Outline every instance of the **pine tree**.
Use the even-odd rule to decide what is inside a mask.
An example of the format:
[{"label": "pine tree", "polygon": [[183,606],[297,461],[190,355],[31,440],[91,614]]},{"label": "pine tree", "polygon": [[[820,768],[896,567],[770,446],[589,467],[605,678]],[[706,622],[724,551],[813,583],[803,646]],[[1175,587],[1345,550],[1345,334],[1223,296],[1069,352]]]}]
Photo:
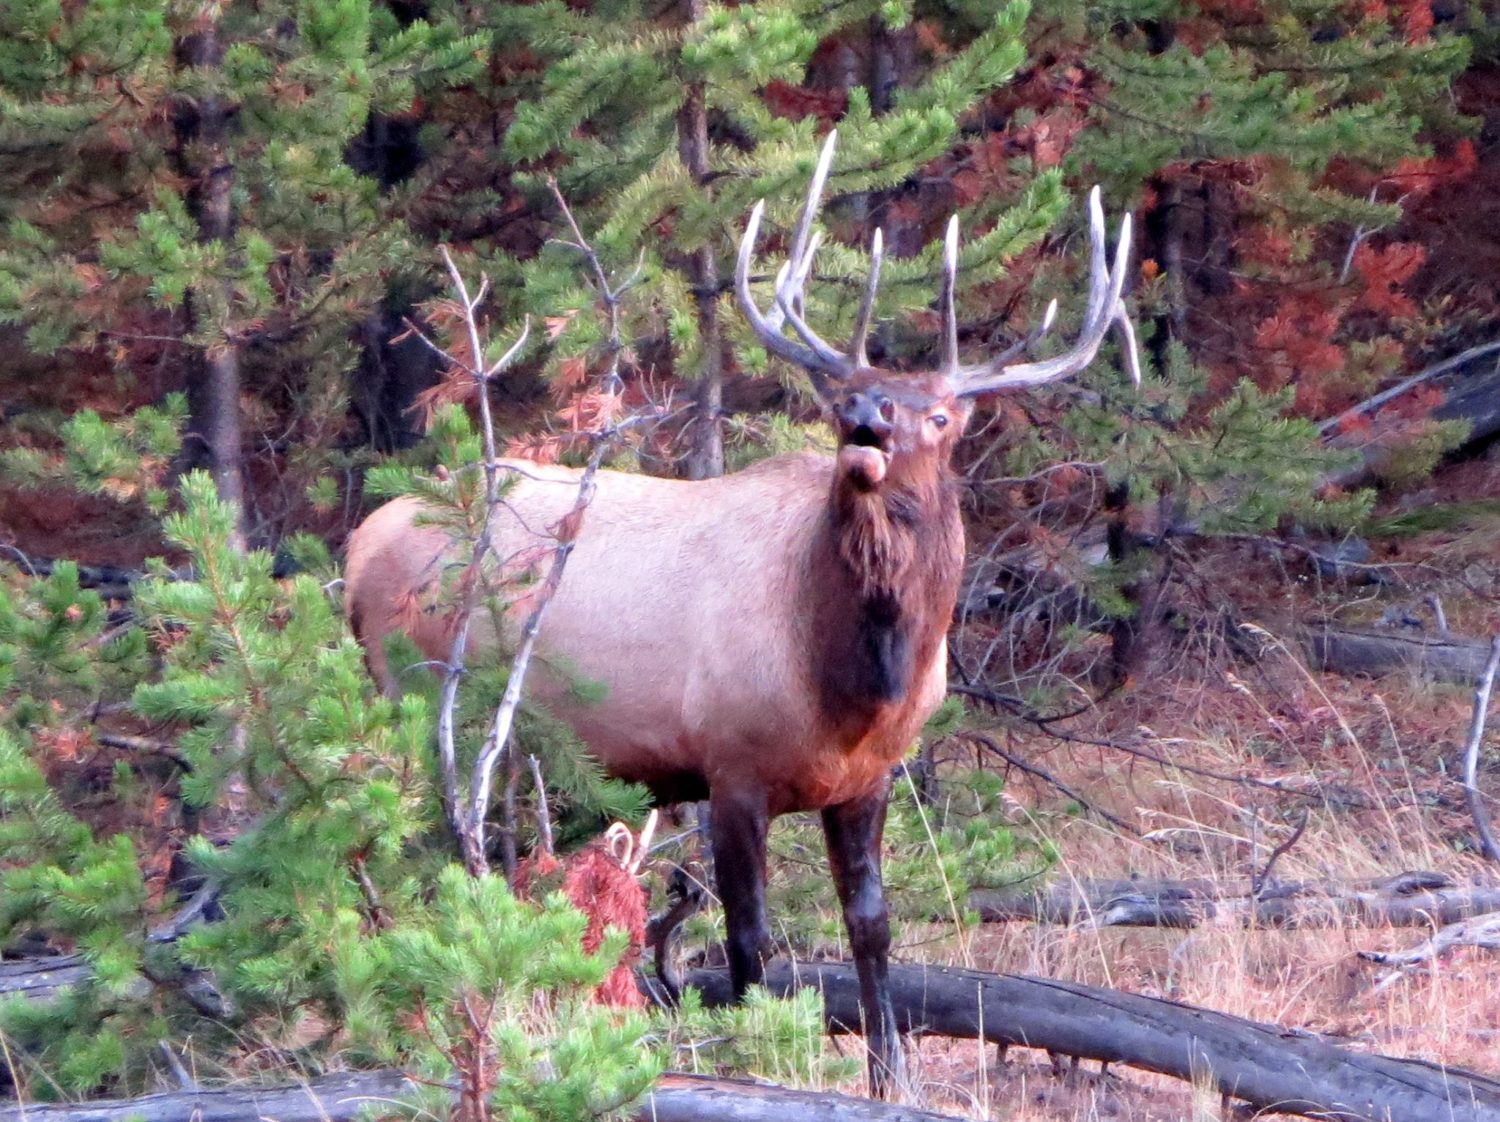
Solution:
[{"label": "pine tree", "polygon": [[[0,13],[0,322],[24,325],[29,347],[61,364],[80,361],[116,380],[140,379],[144,386],[123,395],[135,405],[149,399],[153,365],[171,368],[168,387],[185,390],[192,411],[182,463],[209,466],[225,499],[243,507],[245,447],[284,426],[270,457],[305,484],[337,442],[354,357],[349,326],[384,299],[388,277],[411,267],[413,241],[373,179],[354,172],[345,151],[373,112],[401,110],[424,91],[474,73],[479,43],[447,27],[416,23],[398,29],[390,12],[365,0],[203,6],[156,3],[12,4]],[[77,407],[82,385],[66,378],[52,393],[31,393],[64,414]],[[284,512],[254,503],[244,526],[265,541]],[[40,438],[56,414],[39,410],[31,421]]]},{"label": "pine tree", "polygon": [[[1026,6],[1016,3],[992,12],[962,48],[924,57],[900,87],[875,93],[862,81],[829,92],[804,90],[821,44],[868,40],[909,24],[912,12],[905,5],[865,3],[829,9],[801,0],[735,8],[690,3],[668,12],[637,3],[493,5],[484,14],[509,100],[502,155],[515,170],[511,182],[537,213],[552,211],[545,180],[552,175],[605,262],[623,270],[639,258],[645,299],[626,323],[636,370],[655,377],[666,373],[698,386],[682,471],[697,476],[722,470],[717,439],[722,379],[732,371],[765,374],[768,358],[750,337],[728,291],[732,257],[748,209],[763,197],[780,223],[794,216],[830,116],[839,116],[840,147],[829,194],[846,198],[828,223],[841,240],[827,247],[812,294],[814,318],[833,335],[850,327],[868,263],[861,245],[867,243],[873,204],[910,185],[921,170],[954,145],[961,117],[1019,67]],[[510,312],[546,316],[553,329],[546,370],[563,391],[580,385],[603,342],[594,316],[578,314],[591,301],[566,247],[544,244],[535,256],[486,255],[485,266],[511,298]],[[1037,241],[1064,205],[1059,180],[1052,174],[1007,197],[986,199],[966,212],[965,277],[972,286],[994,276],[1005,261]],[[887,267],[880,314],[930,307],[939,276],[936,245],[922,246],[934,230],[912,224]],[[891,339],[893,354],[914,349]]]},{"label": "pine tree", "polygon": [[[499,877],[469,878],[456,863],[437,794],[430,707],[419,689],[397,704],[371,693],[362,657],[322,584],[329,558],[312,540],[297,547],[305,572],[284,583],[272,578],[269,554],[235,548],[235,510],[203,473],[185,476],[181,509],[163,520],[171,544],[189,557],[196,580],[166,573],[136,589],[134,606],[142,625],[111,629],[98,594],[80,589],[72,566],[0,596],[0,845],[0,946],[75,944],[89,975],[62,996],[39,1004],[17,996],[0,1005],[0,1029],[31,1094],[128,1091],[148,1081],[152,1049],[191,1038],[228,1056],[247,1023],[306,1021],[330,1026],[306,1055],[313,1063],[343,1049],[447,1081],[483,1060],[470,1115],[582,1121],[612,1113],[639,1095],[661,1068],[640,1020],[589,1007],[586,1000],[625,949],[617,937],[593,956],[580,949],[583,918],[560,898],[520,902]],[[216,819],[216,830],[187,836],[186,851],[220,918],[176,930],[176,901],[160,881],[148,886],[139,831],[121,830],[96,838],[47,765],[65,743],[87,743],[84,707],[128,691],[134,711],[170,738],[182,815]],[[559,734],[540,720],[520,729],[523,751]],[[112,800],[128,800],[131,768],[122,763],[107,786]],[[464,1019],[465,1009],[488,1009],[482,1030]],[[575,783],[580,803],[596,790],[587,775]]]}]

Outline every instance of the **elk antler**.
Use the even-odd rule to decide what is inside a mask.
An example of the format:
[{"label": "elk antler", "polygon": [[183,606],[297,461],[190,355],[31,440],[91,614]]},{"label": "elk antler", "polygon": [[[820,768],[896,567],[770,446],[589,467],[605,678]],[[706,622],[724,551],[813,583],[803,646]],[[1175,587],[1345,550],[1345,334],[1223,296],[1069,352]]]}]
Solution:
[{"label": "elk antler", "polygon": [[[1131,217],[1127,213],[1122,222],[1112,271],[1107,265],[1103,214],[1097,185],[1090,194],[1091,270],[1089,300],[1079,337],[1067,352],[1049,359],[1026,363],[1011,362],[1049,330],[1057,313],[1057,301],[1051,301],[1040,324],[1025,338],[988,362],[966,367],[959,362],[956,299],[958,255],[958,217],[950,219],[945,240],[943,288],[945,371],[958,396],[974,396],[1010,388],[1036,386],[1078,373],[1093,360],[1110,325],[1120,331],[1127,368],[1137,385],[1141,379],[1134,330],[1121,298],[1131,242]],[[770,352],[808,370],[818,395],[827,398],[834,385],[868,364],[866,347],[883,255],[882,233],[877,229],[871,244],[871,266],[848,352],[839,351],[817,335],[804,319],[805,287],[822,234],[811,232],[833,159],[837,132],[831,131],[824,143],[785,262],[776,274],[773,307],[763,314],[751,295],[749,270],[764,212],[764,199],[753,207],[737,254],[736,285],[740,303],[757,337]],[[788,324],[800,342],[783,333]]]},{"label": "elk antler", "polygon": [[[822,149],[785,262],[776,275],[773,308],[763,314],[751,294],[749,272],[764,211],[764,200],[755,204],[740,244],[736,270],[736,285],[740,303],[756,335],[769,351],[807,370],[819,395],[826,397],[833,384],[845,379],[855,370],[867,364],[866,345],[883,251],[880,232],[876,231],[871,250],[871,268],[849,352],[841,352],[820,338],[802,317],[805,306],[804,287],[822,236],[811,231],[832,162],[837,134],[831,130]],[[802,342],[789,339],[782,331],[788,323]]]},{"label": "elk antler", "polygon": [[944,309],[947,344],[945,369],[959,396],[969,397],[1005,389],[1037,386],[1078,373],[1092,362],[1108,329],[1113,325],[1120,332],[1125,365],[1135,385],[1140,383],[1140,368],[1134,328],[1121,298],[1131,244],[1131,216],[1127,213],[1122,220],[1112,270],[1107,265],[1105,225],[1098,186],[1093,187],[1089,199],[1091,251],[1089,299],[1078,338],[1066,352],[1048,359],[1025,363],[1011,362],[1051,328],[1057,309],[1057,301],[1051,301],[1040,324],[1026,338],[986,363],[963,367],[957,359],[957,327],[953,295],[956,284],[957,262],[957,217],[950,222],[945,253]]}]

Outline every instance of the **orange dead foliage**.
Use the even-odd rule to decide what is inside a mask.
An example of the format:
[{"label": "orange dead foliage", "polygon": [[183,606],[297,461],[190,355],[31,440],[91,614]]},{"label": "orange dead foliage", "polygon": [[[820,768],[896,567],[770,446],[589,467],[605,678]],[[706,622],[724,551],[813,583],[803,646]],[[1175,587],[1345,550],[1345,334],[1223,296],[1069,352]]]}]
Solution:
[{"label": "orange dead foliage", "polygon": [[597,1003],[616,1008],[642,1008],[645,1001],[635,983],[634,970],[644,945],[647,914],[647,895],[637,879],[640,861],[645,855],[654,822],[654,813],[637,845],[624,826],[616,822],[605,835],[563,859],[541,851],[529,855],[516,869],[515,888],[517,895],[534,899],[559,889],[587,918],[581,946],[589,954],[597,953],[611,928],[624,931],[630,940],[625,954],[594,992]]}]

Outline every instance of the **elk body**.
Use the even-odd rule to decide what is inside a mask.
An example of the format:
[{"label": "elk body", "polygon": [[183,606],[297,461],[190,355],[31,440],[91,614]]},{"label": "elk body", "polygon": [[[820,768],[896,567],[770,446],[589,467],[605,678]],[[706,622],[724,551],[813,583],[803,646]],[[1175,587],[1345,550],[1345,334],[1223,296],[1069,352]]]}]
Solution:
[{"label": "elk body", "polygon": [[[958,490],[949,462],[976,395],[1057,380],[1089,364],[1111,323],[1130,333],[1120,296],[1129,239],[1127,217],[1112,270],[1106,263],[1102,214],[1093,196],[1091,297],[1079,337],[1063,356],[1017,363],[1011,353],[974,368],[958,364],[954,298],[957,264],[956,224],[949,227],[944,288],[948,360],[940,371],[910,376],[872,368],[864,355],[881,255],[879,233],[854,338],[846,352],[827,345],[802,319],[802,293],[819,239],[809,235],[834,152],[829,136],[768,312],[755,304],[749,271],[763,208],[753,211],[739,253],[737,284],[741,305],[768,350],[805,368],[839,436],[836,456],[783,455],[722,478],[693,483],[604,471],[544,623],[533,689],[613,775],[647,784],[661,802],[708,798],[717,887],[726,915],[728,958],[736,996],[761,978],[769,931],[765,907],[766,833],[773,816],[818,810],[860,984],[872,1086],[880,1093],[902,1072],[900,1044],[887,984],[889,925],[880,872],[880,847],[892,772],[946,692],[946,636],[965,556]],[[380,640],[402,630],[433,660],[448,659],[453,633],[442,615],[427,610],[457,549],[442,529],[419,523],[420,503],[399,498],[371,514],[350,539],[346,572],[346,610],[377,682],[395,690]],[[495,554],[521,568],[553,543],[547,532],[573,506],[579,472],[513,461],[517,481],[491,520]],[[578,676],[606,684],[604,700],[581,704],[567,688]]]}]

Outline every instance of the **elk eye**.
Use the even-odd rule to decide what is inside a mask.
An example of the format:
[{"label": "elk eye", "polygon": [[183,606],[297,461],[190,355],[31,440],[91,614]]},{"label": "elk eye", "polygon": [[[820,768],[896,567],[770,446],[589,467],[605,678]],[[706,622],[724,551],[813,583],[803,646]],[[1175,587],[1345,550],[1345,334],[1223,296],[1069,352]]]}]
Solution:
[{"label": "elk eye", "polygon": [[929,419],[934,426],[940,430],[945,428],[950,420],[946,414],[940,413],[932,415]]}]

